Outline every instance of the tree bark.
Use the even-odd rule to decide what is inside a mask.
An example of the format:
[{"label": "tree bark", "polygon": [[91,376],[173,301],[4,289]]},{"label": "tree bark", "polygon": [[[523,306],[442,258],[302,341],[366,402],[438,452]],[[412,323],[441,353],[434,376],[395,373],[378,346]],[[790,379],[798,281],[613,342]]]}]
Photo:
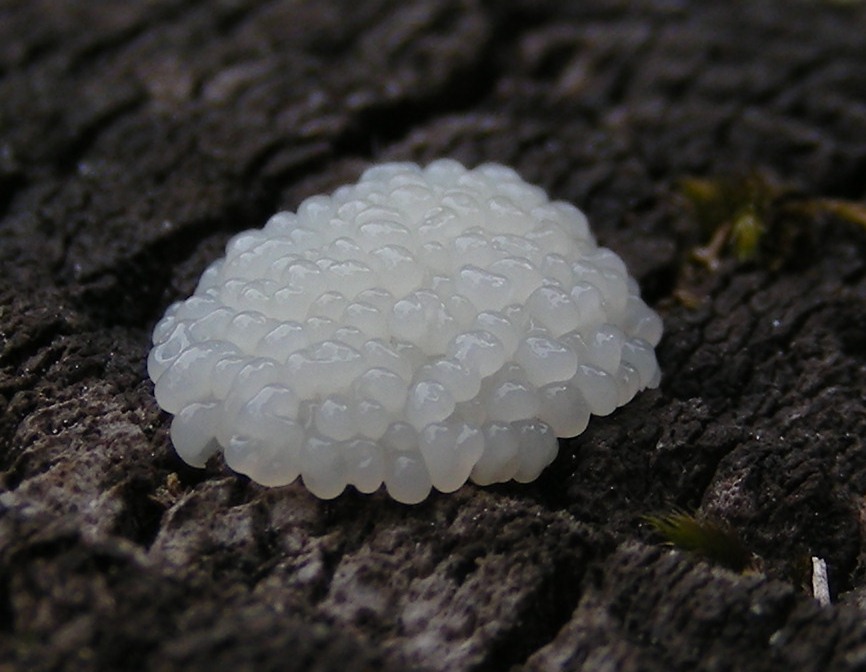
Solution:
[{"label": "tree bark", "polygon": [[[661,670],[856,670],[866,666],[863,590],[866,404],[866,4],[792,1],[711,3],[491,0],[329,2],[4,0],[0,10],[0,670]],[[412,507],[348,491],[333,501],[317,501],[299,483],[270,491],[232,473],[217,458],[198,471],[177,459],[144,368],[152,328],[170,302],[185,297],[234,233],[262,225],[270,214],[356,179],[365,166],[384,160],[428,161],[439,156],[503,163],[586,212],[599,241],[622,255],[667,326],[659,351],[663,384],[564,442],[554,463],[534,484],[463,488]],[[728,570],[708,557],[667,546],[645,517],[684,510],[731,527],[752,556],[747,571]],[[821,608],[811,597],[810,559],[826,560],[833,605]],[[729,226],[745,213],[760,231],[754,251]],[[714,238],[722,244],[708,266],[696,262],[693,252]]]}]

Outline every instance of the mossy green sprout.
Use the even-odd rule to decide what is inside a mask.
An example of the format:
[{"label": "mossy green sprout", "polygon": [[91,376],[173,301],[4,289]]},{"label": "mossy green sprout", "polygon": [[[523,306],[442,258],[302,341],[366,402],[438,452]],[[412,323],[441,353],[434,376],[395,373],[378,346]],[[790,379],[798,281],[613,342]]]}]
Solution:
[{"label": "mossy green sprout", "polygon": [[700,556],[710,561],[737,572],[742,572],[754,568],[755,560],[754,556],[743,544],[736,532],[725,524],[705,518],[701,518],[682,511],[674,511],[663,515],[648,515],[643,518],[652,528],[662,536],[669,545]]},{"label": "mossy green sprout", "polygon": [[679,187],[682,194],[691,205],[700,226],[710,237],[709,243],[693,250],[693,257],[713,271],[717,268],[725,248],[730,248],[740,262],[752,260],[756,255],[767,228],[767,223],[777,190],[768,180],[756,174],[744,177],[711,179],[685,178],[680,181]]},{"label": "mossy green sprout", "polygon": [[835,216],[844,221],[858,225],[866,230],[866,204],[842,199],[817,199],[809,203],[816,212],[826,212]]},{"label": "mossy green sprout", "polygon": [[703,233],[709,239],[706,244],[692,250],[692,258],[711,270],[716,270],[724,256],[731,253],[740,262],[752,261],[759,257],[771,268],[777,268],[793,255],[794,249],[808,237],[811,222],[818,216],[827,215],[866,229],[866,204],[854,201],[817,197],[801,193],[792,188],[783,185],[758,172],[742,176],[707,178],[686,177],[678,181],[678,190],[690,206]]}]

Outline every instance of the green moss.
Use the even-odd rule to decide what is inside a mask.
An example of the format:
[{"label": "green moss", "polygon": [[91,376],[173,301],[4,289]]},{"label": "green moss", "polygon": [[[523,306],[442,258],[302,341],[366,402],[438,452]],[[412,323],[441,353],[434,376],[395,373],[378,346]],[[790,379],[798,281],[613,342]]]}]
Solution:
[{"label": "green moss", "polygon": [[703,519],[681,511],[676,511],[665,515],[644,517],[651,527],[662,536],[669,545],[700,556],[710,561],[735,571],[742,572],[753,567],[754,557],[743,544],[736,533],[726,525],[707,519]]},{"label": "green moss", "polygon": [[851,201],[810,196],[776,182],[758,172],[743,176],[708,178],[687,177],[678,181],[678,191],[690,207],[706,243],[692,250],[692,258],[711,270],[715,270],[723,258],[733,255],[740,263],[754,261],[774,269],[795,258],[798,251],[811,250],[810,242],[816,218],[827,215],[866,229],[866,204]]},{"label": "green moss", "polygon": [[706,246],[696,249],[693,254],[694,258],[713,270],[717,266],[721,257],[728,251],[732,252],[741,263],[755,258],[766,233],[774,204],[781,191],[768,180],[757,174],[744,177],[708,179],[686,178],[680,181],[679,190],[689,203],[702,230],[709,240]]}]

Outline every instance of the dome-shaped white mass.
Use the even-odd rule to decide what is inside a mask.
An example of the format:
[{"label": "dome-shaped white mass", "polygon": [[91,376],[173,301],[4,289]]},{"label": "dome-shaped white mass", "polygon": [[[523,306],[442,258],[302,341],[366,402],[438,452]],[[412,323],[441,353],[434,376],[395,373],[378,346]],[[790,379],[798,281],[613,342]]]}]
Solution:
[{"label": "dome-shaped white mass", "polygon": [[309,491],[323,499],[338,496],[349,484],[368,494],[384,484],[391,497],[407,504],[422,501],[433,487],[449,493],[470,479],[483,485],[510,480],[530,482],[557,456],[557,439],[582,433],[591,414],[606,415],[630,400],[641,389],[658,386],[660,375],[653,349],[662,335],[661,319],[643,300],[618,255],[597,245],[581,212],[566,202],[549,202],[541,189],[523,182],[513,170],[492,163],[470,170],[445,158],[423,168],[411,163],[387,163],[368,169],[357,184],[340,187],[333,195],[308,198],[295,213],[277,213],[262,229],[241,232],[228,243],[225,256],[206,269],[193,296],[170,307],[154,329],[148,369],[160,407],[174,415],[170,435],[180,457],[196,467],[220,450],[231,468],[269,486],[289,484],[300,475]]}]

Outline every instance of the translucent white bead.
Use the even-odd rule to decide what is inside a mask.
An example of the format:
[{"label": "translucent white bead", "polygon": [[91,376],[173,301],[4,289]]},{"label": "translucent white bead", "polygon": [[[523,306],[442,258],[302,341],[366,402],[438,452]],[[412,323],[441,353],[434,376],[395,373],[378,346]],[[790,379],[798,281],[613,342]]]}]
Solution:
[{"label": "translucent white bead", "polygon": [[618,394],[618,407],[630,402],[641,388],[641,383],[640,376],[636,368],[627,362],[622,362],[615,376]]},{"label": "translucent white bead", "polygon": [[334,290],[330,290],[322,293],[311,303],[308,312],[309,316],[325,317],[331,320],[336,320],[342,317],[344,311],[348,305],[348,301],[342,293]]},{"label": "translucent white bead", "polygon": [[505,356],[508,358],[512,357],[520,341],[518,331],[507,317],[502,313],[491,311],[483,311],[476,316],[472,329],[484,331],[493,335],[502,343]]},{"label": "translucent white bead", "polygon": [[306,488],[316,496],[323,499],[331,499],[339,495],[345,488],[348,482],[347,469],[341,445],[332,439],[313,435],[308,437],[303,446],[300,453],[301,476]]},{"label": "translucent white bead", "polygon": [[417,263],[415,256],[406,248],[398,245],[387,245],[373,250],[371,254],[371,267],[382,277],[388,277],[388,289],[396,296],[402,296],[418,288],[421,284],[425,276],[423,266]]},{"label": "translucent white bead", "polygon": [[[347,221],[354,222],[359,213],[373,205],[372,201],[362,197],[361,190],[357,188],[351,192],[342,192],[338,198],[341,187],[334,195],[334,201],[341,203],[337,209],[337,217]],[[367,195],[371,194],[368,190]]]},{"label": "translucent white bead", "polygon": [[[278,432],[283,421],[293,420],[297,413],[299,403],[296,391],[276,381],[272,370],[265,366],[260,366],[261,362],[256,362],[244,366],[235,378],[243,380],[241,385],[232,387],[223,404],[215,436],[222,446],[227,446],[234,435],[251,436],[267,440],[270,431]],[[275,389],[280,393],[271,404],[266,405]]]},{"label": "translucent white bead", "polygon": [[[306,199],[298,206],[298,220],[311,228],[319,228],[335,215],[334,209],[334,205],[330,196],[322,195],[316,195]],[[296,232],[297,226],[291,230]]]},{"label": "translucent white bead", "polygon": [[418,442],[418,433],[412,426],[403,421],[397,421],[390,424],[382,438],[380,443],[388,450],[394,452],[408,452],[417,450]]},{"label": "translucent white bead", "polygon": [[549,425],[558,437],[572,437],[581,434],[587,427],[590,416],[590,408],[578,387],[571,383],[561,382],[549,384],[539,389],[539,395],[541,400],[538,417]]},{"label": "translucent white bead", "polygon": [[493,262],[490,266],[490,271],[508,279],[510,283],[511,294],[508,300],[509,303],[523,303],[542,283],[544,278],[535,266],[526,258],[512,257],[507,257]]},{"label": "translucent white bead", "polygon": [[465,483],[471,471],[484,452],[484,436],[480,430],[459,419],[451,419],[443,422],[439,422],[426,426],[420,435],[420,451],[424,459],[433,486],[442,492],[452,492]]},{"label": "translucent white bead", "polygon": [[476,397],[481,387],[481,378],[476,372],[452,359],[442,357],[422,366],[418,374],[420,380],[426,379],[438,381],[446,388],[456,402],[464,402]]},{"label": "translucent white bead", "polygon": [[603,282],[599,287],[606,307],[608,319],[614,322],[620,323],[624,319],[629,293],[625,277],[613,270],[605,268],[601,270]]},{"label": "translucent white bead", "polygon": [[369,369],[355,380],[354,387],[355,394],[362,398],[368,398],[377,402],[389,413],[396,414],[402,410],[405,404],[408,393],[408,383],[398,374],[386,368],[380,367],[374,367]]},{"label": "translucent white bead", "polygon": [[454,159],[438,159],[430,163],[424,170],[425,175],[435,184],[442,187],[453,185],[460,176],[466,173],[465,167]]},{"label": "translucent white bead", "polygon": [[534,260],[542,255],[542,250],[533,242],[528,240],[522,235],[499,234],[493,236],[491,240],[494,249],[498,251],[501,258],[513,257],[512,258],[524,259],[534,264]]},{"label": "translucent white bead", "polygon": [[390,329],[394,337],[414,343],[422,341],[426,335],[427,329],[424,308],[418,296],[411,295],[394,303],[390,319]]},{"label": "translucent white bead", "polygon": [[[469,228],[475,226],[486,219],[486,214],[479,202],[468,190],[460,188],[453,188],[446,191],[442,199],[442,206],[450,209],[458,215],[446,233],[450,239]],[[457,186],[466,186],[463,181],[470,175],[466,174],[457,180]]]},{"label": "translucent white bead", "polygon": [[499,184],[496,190],[506,196],[515,203],[519,204],[521,209],[525,211],[529,210],[534,207],[547,201],[547,197],[546,193],[542,188],[519,181]]},{"label": "translucent white bead", "polygon": [[392,341],[395,351],[402,360],[405,361],[412,372],[417,371],[427,360],[426,352],[414,344],[409,342],[397,341]]},{"label": "translucent white bead", "polygon": [[526,305],[530,315],[546,327],[555,338],[578,327],[580,320],[579,308],[571,299],[568,293],[556,286],[544,285],[533,291],[526,301]]},{"label": "translucent white bead", "polygon": [[309,343],[303,325],[294,321],[279,322],[274,328],[263,336],[259,341],[256,348],[256,354],[273,359],[279,362],[285,362],[289,355],[306,347]]},{"label": "translucent white bead", "polygon": [[357,425],[355,429],[357,434],[370,439],[377,440],[384,434],[393,416],[379,403],[370,399],[359,399],[356,403],[356,419]]},{"label": "translucent white bead", "polygon": [[572,288],[570,292],[571,299],[577,308],[579,316],[579,321],[575,328],[587,328],[604,322],[606,317],[602,303],[602,296],[599,290],[593,285],[589,283],[581,281],[577,281]]},{"label": "translucent white bead", "polygon": [[306,318],[312,298],[299,289],[288,287],[282,287],[274,292],[270,302],[269,311],[269,316],[276,320],[287,321],[302,321]]},{"label": "translucent white bead", "polygon": [[462,267],[459,271],[455,281],[455,288],[461,295],[465,297],[477,307],[488,307],[493,310],[499,310],[510,302],[511,282],[504,276],[487,271],[474,265],[469,264]]},{"label": "translucent white bead", "polygon": [[387,182],[390,178],[407,173],[417,173],[421,171],[418,165],[410,162],[392,162],[372,166],[366,169],[362,174],[359,182],[377,184]]},{"label": "translucent white bead", "polygon": [[446,307],[449,313],[457,322],[461,328],[468,329],[476,317],[478,312],[474,305],[465,297],[458,294],[449,297],[446,301]]},{"label": "translucent white bead", "polygon": [[257,482],[270,487],[276,487],[286,485],[294,481],[299,475],[299,452],[304,439],[303,431],[298,425],[286,427],[286,432],[277,440],[235,436],[224,450],[226,462],[234,470],[247,475]]},{"label": "translucent white bead", "polygon": [[579,241],[592,240],[592,236],[590,232],[587,219],[583,212],[571,204],[563,201],[556,201],[538,206],[532,210],[532,215],[539,221],[550,218],[557,222],[575,240]]},{"label": "translucent white bead", "polygon": [[549,425],[539,420],[527,420],[512,423],[512,427],[516,430],[520,447],[520,464],[513,478],[517,481],[523,483],[530,482],[536,479],[544,468],[554,460],[558,452],[558,443],[555,435]]},{"label": "translucent white bead", "polygon": [[244,433],[265,438],[272,436],[284,429],[286,421],[293,421],[297,418],[300,400],[294,390],[286,385],[274,383],[266,385],[247,402],[235,423],[235,427],[240,427]]},{"label": "translucent white bead", "polygon": [[488,179],[490,184],[496,185],[497,188],[502,188],[502,183],[524,183],[516,171],[509,167],[498,163],[485,163],[480,165],[476,168],[476,172]]},{"label": "translucent white bead", "polygon": [[319,377],[316,363],[310,356],[309,351],[305,349],[291,354],[287,359],[284,366],[286,379],[291,381],[294,388],[302,398],[308,398],[320,395],[322,390],[322,382]]},{"label": "translucent white bead", "polygon": [[190,346],[179,355],[157,380],[154,391],[157,401],[161,408],[170,413],[176,413],[188,404],[209,399],[211,386],[211,377],[215,363],[223,356],[237,352],[234,345],[222,341],[210,341]]},{"label": "translucent white bead", "polygon": [[589,363],[611,374],[616,373],[620,364],[622,350],[625,339],[624,333],[616,326],[604,324],[588,333],[587,340]]},{"label": "translucent white bead", "polygon": [[269,218],[264,227],[264,232],[273,236],[283,236],[287,234],[298,225],[298,216],[294,213],[284,211],[275,214]]},{"label": "translucent white bead", "polygon": [[[254,263],[256,272],[253,277],[256,278],[261,278],[261,269],[265,267],[270,267],[272,260],[281,259],[287,257],[294,257],[296,251],[293,243],[288,237],[269,237],[251,251],[257,258]],[[278,278],[270,278],[275,281]]]},{"label": "translucent white bead", "polygon": [[524,370],[529,381],[538,387],[554,382],[570,379],[575,373],[577,369],[577,359],[574,352],[567,346],[561,342],[545,336],[538,335],[525,337],[518,346],[515,356],[515,360]]},{"label": "translucent white bead", "polygon": [[275,323],[258,311],[243,311],[235,315],[228,324],[226,330],[226,339],[235,345],[244,353],[252,355],[256,352],[259,341],[270,331],[275,327]]},{"label": "translucent white bead", "polygon": [[465,190],[465,193],[470,194],[474,193],[481,195],[489,193],[492,188],[491,180],[477,170],[473,170],[463,175],[457,180],[457,186]]},{"label": "translucent white bead", "polygon": [[489,198],[486,204],[490,214],[487,220],[491,231],[497,233],[516,234],[525,232],[527,228],[526,212],[515,204],[515,202],[500,191],[500,193]]},{"label": "translucent white bead", "polygon": [[566,258],[555,252],[544,255],[540,270],[544,277],[557,283],[564,288],[569,288],[573,286],[573,275],[571,269],[571,265]]},{"label": "translucent white bead", "polygon": [[181,458],[190,465],[198,467],[203,467],[209,458],[220,449],[215,437],[215,432],[221,405],[217,402],[194,402],[181,409],[174,417],[171,424],[171,436],[172,442]]},{"label": "translucent white bead", "polygon": [[658,371],[658,366],[654,350],[650,344],[642,339],[638,338],[633,338],[626,341],[623,346],[622,355],[622,361],[630,364],[638,371],[640,378],[642,387],[649,387],[652,382],[657,383],[656,378]]},{"label": "translucent white bead", "polygon": [[328,340],[313,345],[308,348],[310,358],[315,364],[315,373],[320,376],[333,388],[340,389],[347,387],[365,369],[365,360],[361,353],[353,348],[337,341]]},{"label": "translucent white bead", "polygon": [[493,422],[484,425],[483,429],[484,441],[484,451],[472,470],[470,476],[473,482],[479,485],[489,485],[495,483],[504,482],[512,479],[520,465],[519,446],[517,434],[510,424]]},{"label": "translucent white bead", "polygon": [[218,288],[222,280],[221,276],[224,260],[221,259],[214,262],[207,267],[200,278],[195,291],[197,295],[204,293],[214,288]]},{"label": "translucent white bead", "polygon": [[407,421],[419,431],[429,424],[440,421],[449,416],[454,411],[455,401],[453,397],[443,384],[433,380],[421,380],[410,389],[405,409]]},{"label": "translucent white bead", "polygon": [[486,414],[486,405],[480,397],[476,397],[468,401],[460,403],[455,406],[455,415],[476,426],[481,426],[488,420]]},{"label": "translucent white bead", "polygon": [[[355,225],[359,228],[366,224],[392,223],[398,226],[403,216],[399,210],[389,205],[371,204],[370,207],[366,208],[355,217]],[[375,242],[371,240],[371,235],[359,237],[359,241],[376,246]],[[368,230],[369,233],[373,233],[378,229],[374,228]],[[377,243],[381,245],[385,243]]]},{"label": "translucent white bead", "polygon": [[454,338],[449,347],[448,355],[458,362],[483,378],[498,370],[505,361],[505,352],[501,342],[495,336],[485,331],[476,330],[460,334]]},{"label": "translucent white bead", "polygon": [[188,328],[188,335],[191,340],[197,342],[212,340],[214,334],[227,334],[229,330],[229,325],[237,313],[233,310],[227,307],[221,306],[194,321]]},{"label": "translucent white bead", "polygon": [[589,261],[597,268],[613,271],[617,275],[624,278],[628,275],[626,267],[624,263],[620,257],[610,249],[604,247],[600,247],[588,256]]},{"label": "translucent white bead", "polygon": [[503,370],[486,381],[483,390],[486,413],[486,417],[490,420],[508,422],[536,417],[539,411],[540,405],[536,387],[528,382],[523,375]]},{"label": "translucent white bead", "polygon": [[175,317],[178,321],[195,321],[210,314],[215,310],[221,307],[219,300],[212,296],[208,295],[202,296],[194,295],[186,301],[181,303],[173,312]]},{"label": "translucent white bead", "polygon": [[334,290],[339,290],[349,299],[354,298],[361,291],[375,287],[378,281],[378,276],[368,265],[354,260],[345,260],[333,264],[326,270],[329,278],[329,287]]},{"label": "translucent white bead", "polygon": [[337,261],[342,261],[360,259],[364,254],[364,250],[352,239],[347,236],[339,236],[327,246],[326,251],[327,255]]},{"label": "translucent white bead", "polygon": [[401,185],[391,190],[388,195],[389,202],[393,203],[400,208],[406,220],[414,225],[426,209],[434,206],[438,201],[436,194],[422,181],[422,184],[407,184]]},{"label": "translucent white bead", "polygon": [[174,326],[162,342],[154,346],[148,355],[147,366],[148,374],[155,383],[168,367],[191,345],[192,341],[188,333],[189,323],[175,321]]},{"label": "translucent white bead", "polygon": [[626,318],[623,325],[624,330],[630,337],[642,339],[654,347],[660,341],[663,331],[662,321],[658,314],[647,306],[639,296],[631,295],[627,299]]},{"label": "translucent white bead", "polygon": [[578,364],[587,364],[591,363],[589,348],[582,334],[578,331],[571,331],[559,337],[557,340],[571,349],[575,354]]},{"label": "translucent white bead", "polygon": [[264,232],[257,230],[249,230],[237,234],[229,240],[226,247],[227,257],[237,255],[255,246],[265,239]]},{"label": "translucent white bead", "polygon": [[258,482],[271,486],[282,485],[292,482],[298,475],[298,454],[304,439],[304,433],[300,424],[292,420],[262,414],[256,407],[254,402],[249,406],[245,407],[235,417],[235,422],[230,435],[219,440],[224,447],[225,458],[231,468],[246,474]]},{"label": "translucent white bead", "polygon": [[395,373],[408,383],[412,378],[415,371],[411,361],[394,347],[380,339],[371,339],[364,344],[362,351],[365,364],[372,368],[383,368]]},{"label": "translucent white bead", "polygon": [[427,497],[432,486],[427,468],[418,450],[418,433],[406,422],[395,422],[388,427],[380,442],[385,450],[385,485],[390,496],[398,501],[411,504],[420,502]]},{"label": "translucent white bead", "polygon": [[381,312],[386,313],[393,306],[395,299],[393,295],[385,289],[380,287],[375,287],[361,291],[355,297],[356,302],[369,304]]},{"label": "translucent white bead", "polygon": [[331,336],[332,340],[360,351],[367,341],[368,335],[361,330],[353,326],[345,326],[336,328]]},{"label": "translucent white bead", "polygon": [[[433,264],[432,266],[441,270],[450,270],[451,265],[438,255],[438,250],[444,251],[446,255],[450,256],[447,250],[439,241],[447,240],[460,231],[461,223],[457,212],[450,207],[436,206],[425,212],[417,232],[422,243],[422,258],[427,260],[429,253],[436,253],[442,264]],[[426,247],[432,244],[436,247]]]},{"label": "translucent white bead", "polygon": [[541,225],[526,233],[525,237],[541,248],[549,250],[562,250],[569,249],[573,243],[568,233],[557,226],[552,226],[547,222],[543,222]]},{"label": "translucent white bead", "polygon": [[343,454],[348,483],[355,486],[361,493],[372,493],[381,486],[385,476],[385,460],[382,448],[375,442],[368,439],[359,438],[351,440],[343,444],[339,448]]},{"label": "translucent white bead", "polygon": [[171,304],[167,309],[163,317],[158,321],[153,330],[152,335],[152,341],[155,347],[165,342],[175,328],[178,322],[177,313],[180,308],[183,304],[183,302],[178,301]]},{"label": "translucent white bead", "polygon": [[298,260],[288,266],[280,279],[283,286],[292,291],[298,296],[307,298],[306,305],[310,303],[328,288],[328,282],[325,274],[317,264],[306,260]]},{"label": "translucent white bead", "polygon": [[421,454],[417,450],[394,452],[390,451],[386,454],[385,467],[385,483],[388,494],[397,501],[406,504],[416,504],[426,499],[430,492],[432,485],[428,471]]},{"label": "translucent white bead", "polygon": [[413,247],[413,236],[407,227],[394,221],[380,220],[375,220],[359,225],[359,242],[366,252],[385,246]]},{"label": "translucent white bead", "polygon": [[431,240],[422,244],[418,254],[418,262],[430,269],[431,273],[445,273],[450,274],[454,266],[454,260],[448,248],[437,240]]},{"label": "translucent white bead", "polygon": [[[211,378],[211,395],[214,399],[223,400],[228,396],[240,371],[244,369],[249,363],[248,357],[238,352],[223,356],[215,362]],[[264,357],[260,361],[267,361]]]},{"label": "translucent white bead", "polygon": [[580,390],[593,414],[601,416],[610,414],[617,408],[618,400],[618,391],[613,376],[605,371],[589,365],[580,365],[576,374],[572,380],[572,384],[576,385]]},{"label": "translucent white bead", "polygon": [[357,430],[357,421],[354,406],[349,399],[341,395],[330,395],[323,399],[316,412],[315,419],[315,428],[322,436],[339,441],[344,441],[354,436]]}]

